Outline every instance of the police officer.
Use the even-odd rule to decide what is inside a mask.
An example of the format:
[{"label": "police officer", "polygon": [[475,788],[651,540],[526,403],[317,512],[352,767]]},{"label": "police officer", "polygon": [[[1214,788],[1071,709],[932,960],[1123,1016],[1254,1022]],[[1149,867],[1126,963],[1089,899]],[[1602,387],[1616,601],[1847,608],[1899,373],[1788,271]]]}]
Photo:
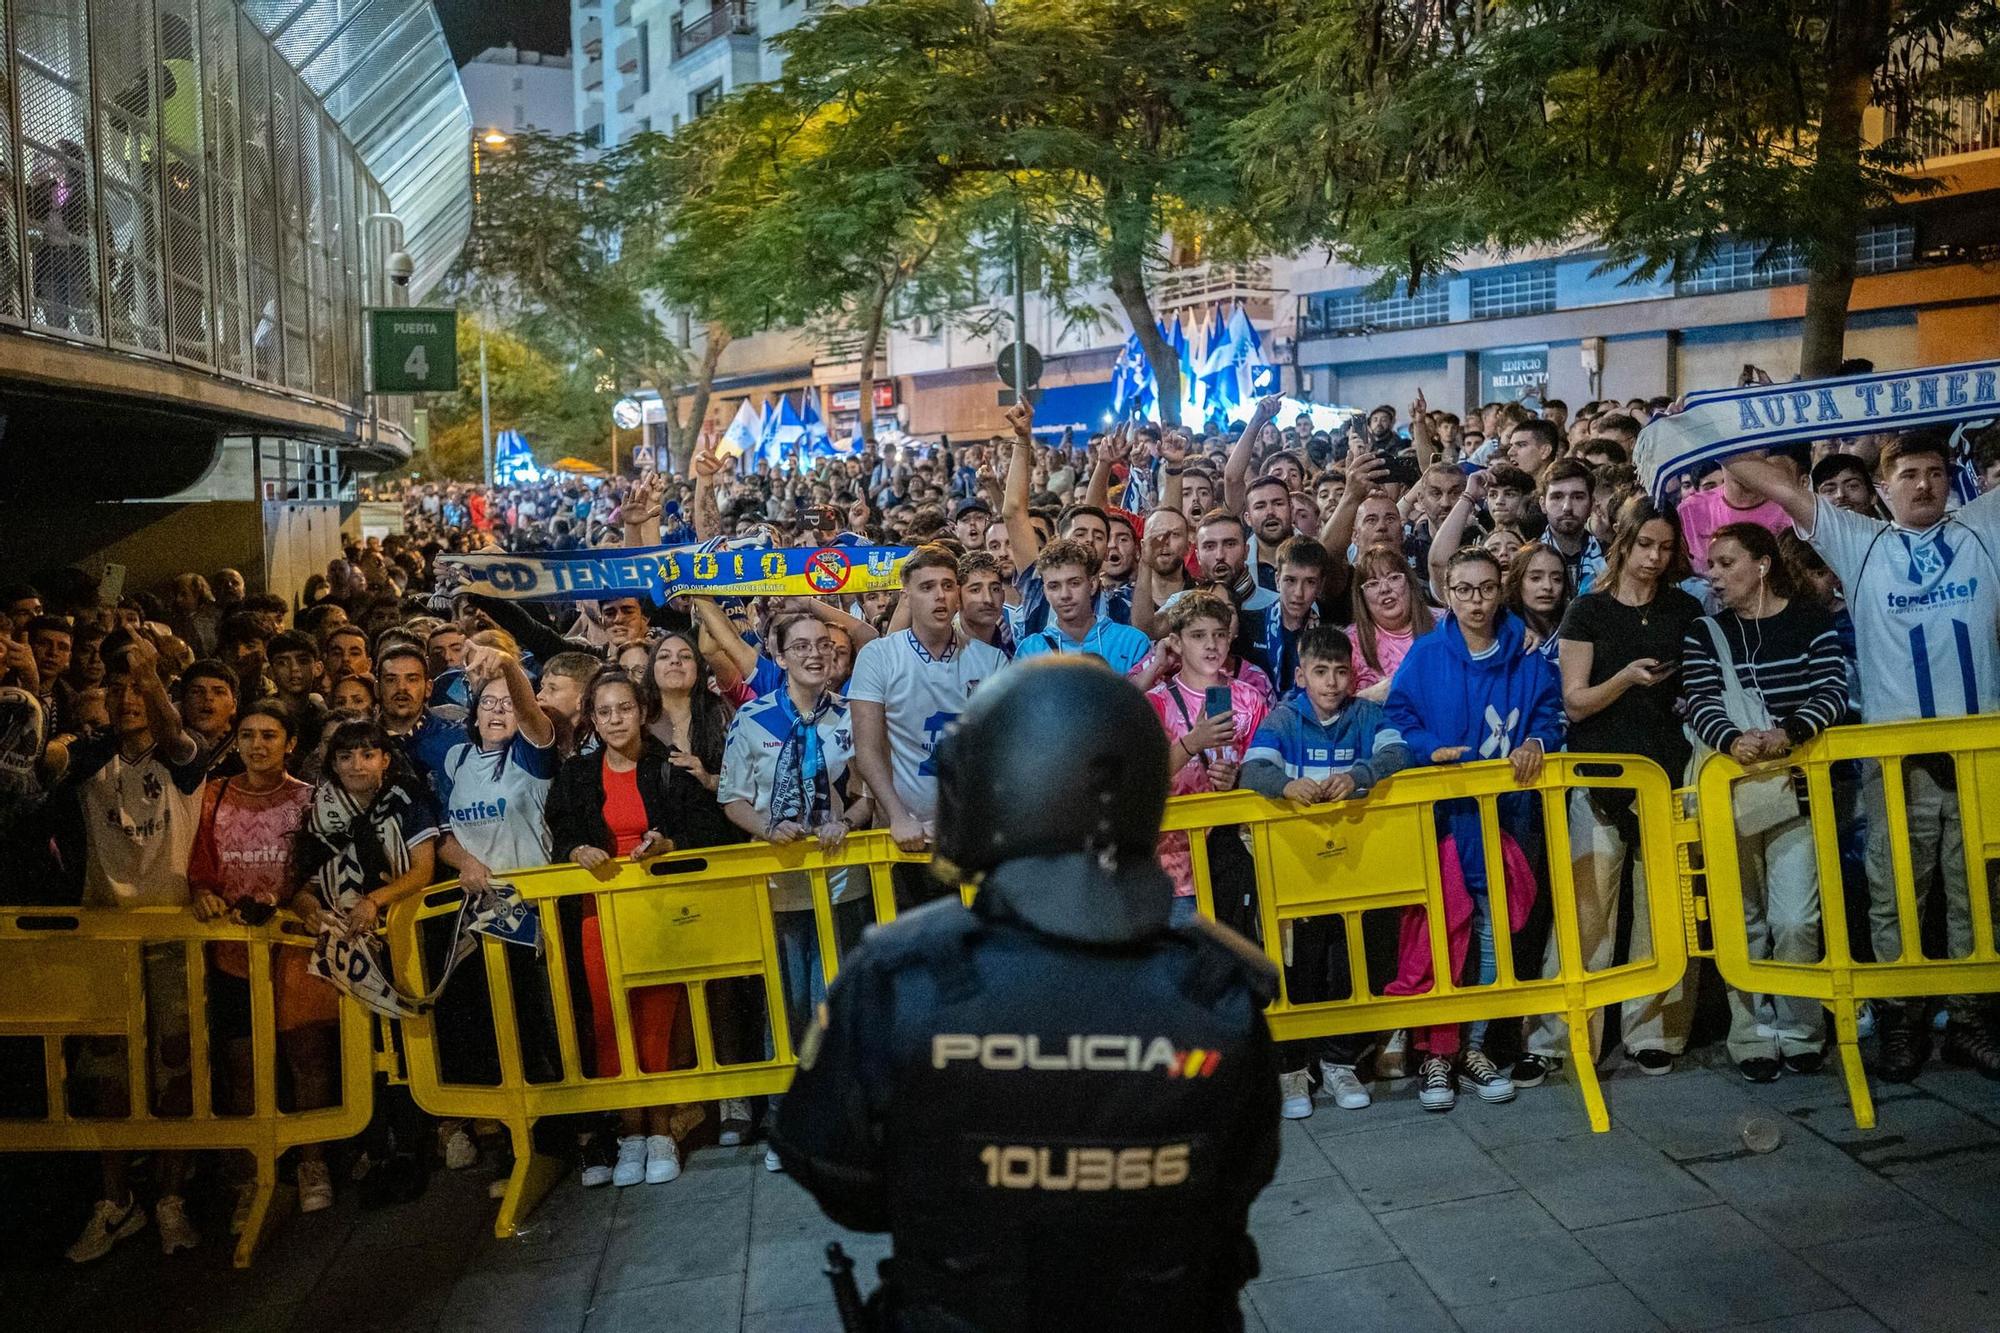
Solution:
[{"label": "police officer", "polygon": [[874,931],[842,970],[808,1037],[771,1137],[784,1166],[843,1227],[892,1233],[894,1249],[871,1305],[876,1326],[893,1330],[1242,1329],[1238,1292],[1258,1270],[1246,1212],[1276,1168],[1279,1128],[1274,1052],[1261,1009],[1275,991],[1271,965],[1239,936],[1200,919],[1170,925],[1171,885],[1154,858],[1169,776],[1166,737],[1138,689],[1094,660],[1049,658],[1015,666],[983,687],[937,749],[939,857],[980,886],[974,907],[941,899]]}]

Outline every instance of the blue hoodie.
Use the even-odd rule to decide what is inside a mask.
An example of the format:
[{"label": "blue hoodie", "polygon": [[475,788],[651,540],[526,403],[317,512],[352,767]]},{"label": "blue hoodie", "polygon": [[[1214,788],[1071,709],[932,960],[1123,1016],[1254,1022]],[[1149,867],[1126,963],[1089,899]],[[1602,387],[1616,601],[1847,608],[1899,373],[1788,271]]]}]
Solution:
[{"label": "blue hoodie", "polygon": [[[1561,748],[1565,727],[1558,676],[1542,655],[1525,652],[1525,625],[1515,614],[1503,612],[1496,626],[1496,649],[1481,660],[1473,657],[1454,618],[1415,640],[1392,680],[1386,704],[1388,723],[1403,734],[1415,766],[1428,765],[1435,750],[1463,746],[1469,750],[1463,762],[1506,759],[1515,748],[1534,738],[1551,754]],[[1468,888],[1484,889],[1486,881],[1477,807],[1473,801],[1452,801],[1439,806],[1439,833],[1454,836]],[[1534,804],[1525,793],[1500,797],[1498,811],[1502,825],[1519,840],[1534,815]]]}]

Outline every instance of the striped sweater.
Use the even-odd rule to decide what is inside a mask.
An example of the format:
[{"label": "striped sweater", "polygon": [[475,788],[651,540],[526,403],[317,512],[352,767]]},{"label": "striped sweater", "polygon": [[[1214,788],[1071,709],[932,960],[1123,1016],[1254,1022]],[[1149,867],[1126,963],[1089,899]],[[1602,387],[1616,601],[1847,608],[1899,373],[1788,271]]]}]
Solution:
[{"label": "striped sweater", "polygon": [[1718,625],[1743,685],[1754,694],[1761,694],[1775,723],[1792,733],[1797,743],[1840,721],[1848,711],[1846,667],[1833,622],[1826,610],[1796,598],[1781,613],[1748,621],[1729,609],[1695,623],[1685,635],[1682,671],[1690,727],[1710,748],[1726,752],[1742,733],[1724,710],[1722,669],[1706,622]]}]

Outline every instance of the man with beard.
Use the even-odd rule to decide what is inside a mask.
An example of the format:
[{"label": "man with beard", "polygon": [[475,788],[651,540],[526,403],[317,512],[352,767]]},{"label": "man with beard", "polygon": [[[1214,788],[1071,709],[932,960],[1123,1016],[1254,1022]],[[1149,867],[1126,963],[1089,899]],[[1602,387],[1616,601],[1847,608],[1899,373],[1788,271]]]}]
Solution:
[{"label": "man with beard", "polygon": [[1146,521],[1141,553],[1133,579],[1132,624],[1150,635],[1155,632],[1157,610],[1162,603],[1192,585],[1185,567],[1191,544],[1191,527],[1178,509],[1162,507],[1154,510]]},{"label": "man with beard", "polygon": [[1563,459],[1550,466],[1544,478],[1541,499],[1548,526],[1538,540],[1556,550],[1564,560],[1572,597],[1587,593],[1604,566],[1605,557],[1598,539],[1587,530],[1591,514],[1594,483],[1592,471],[1577,459]]},{"label": "man with beard", "polygon": [[1291,533],[1291,492],[1282,479],[1267,475],[1249,484],[1243,515],[1252,543],[1250,556],[1255,577],[1259,586],[1270,588],[1276,579],[1276,551]]},{"label": "man with beard", "polygon": [[408,758],[429,789],[434,789],[435,777],[452,747],[465,739],[462,710],[427,707],[429,696],[428,662],[424,650],[412,644],[398,642],[383,650],[376,663],[380,718],[389,735],[401,743]]}]

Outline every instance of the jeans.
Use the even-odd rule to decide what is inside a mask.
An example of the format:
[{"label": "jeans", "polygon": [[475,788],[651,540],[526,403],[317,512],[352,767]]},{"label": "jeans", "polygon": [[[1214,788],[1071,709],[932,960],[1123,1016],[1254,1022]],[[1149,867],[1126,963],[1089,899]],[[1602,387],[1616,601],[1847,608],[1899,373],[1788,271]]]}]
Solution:
[{"label": "jeans", "polygon": [[[1749,957],[1810,964],[1821,959],[1821,911],[1812,822],[1801,816],[1760,833],[1738,838]],[[1824,1010],[1816,1000],[1748,993],[1728,988],[1731,1016],[1728,1047],[1734,1061],[1819,1052],[1824,1038]]]}]

